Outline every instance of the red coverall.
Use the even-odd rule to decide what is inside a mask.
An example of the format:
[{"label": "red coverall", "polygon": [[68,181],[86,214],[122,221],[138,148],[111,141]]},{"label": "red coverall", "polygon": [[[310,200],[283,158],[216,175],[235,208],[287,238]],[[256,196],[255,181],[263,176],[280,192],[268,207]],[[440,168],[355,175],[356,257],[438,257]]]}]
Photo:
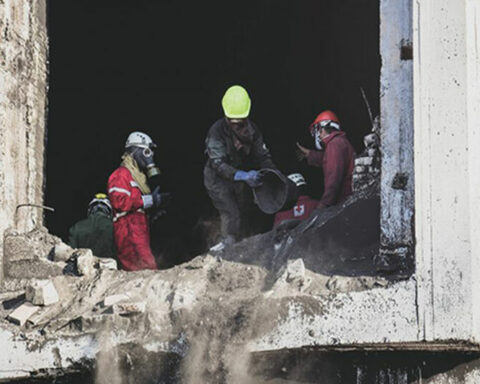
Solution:
[{"label": "red coverall", "polygon": [[275,215],[274,220],[274,227],[287,220],[294,219],[303,220],[308,218],[313,210],[317,208],[319,201],[313,199],[305,195],[299,197],[296,205],[292,208],[288,210],[279,212]]},{"label": "red coverall", "polygon": [[348,196],[352,194],[352,179],[353,173],[355,152],[353,147],[347,139],[345,132],[339,131],[335,131],[322,140],[326,148],[322,151],[311,150],[307,158],[308,164],[313,166],[322,167],[324,175],[324,192],[320,201],[321,204],[328,207],[343,202]]},{"label": "red coverall", "polygon": [[156,263],[150,247],[150,237],[147,216],[143,209],[144,206],[141,192],[128,169],[121,166],[110,175],[108,182],[108,193],[114,214],[114,236],[117,249],[117,256],[123,268],[128,271],[148,269],[157,269]]}]

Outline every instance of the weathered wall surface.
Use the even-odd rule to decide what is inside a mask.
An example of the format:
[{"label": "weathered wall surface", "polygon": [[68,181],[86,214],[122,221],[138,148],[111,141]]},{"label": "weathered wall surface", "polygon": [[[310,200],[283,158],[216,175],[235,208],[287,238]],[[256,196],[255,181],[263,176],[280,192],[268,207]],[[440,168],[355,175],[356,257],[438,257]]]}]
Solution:
[{"label": "weathered wall surface", "polygon": [[418,284],[419,323],[422,333],[421,338],[429,341],[441,339],[459,339],[480,341],[479,293],[480,289],[480,172],[480,155],[478,148],[480,133],[480,89],[479,85],[480,49],[479,23],[480,19],[480,3],[475,0],[422,0],[414,3],[414,40],[415,54],[414,82],[415,144],[416,214],[416,253]]},{"label": "weathered wall surface", "polygon": [[[0,2],[0,241],[6,228],[14,225],[21,230],[27,230],[42,221],[42,211],[32,208],[20,208],[16,219],[15,212],[17,204],[43,204],[43,182],[46,95],[47,85],[47,57],[46,0],[5,0]],[[3,275],[3,248],[0,242],[0,281]]]},{"label": "weathered wall surface", "polygon": [[378,264],[378,268],[387,269],[400,267],[409,270],[413,263],[413,237],[412,228],[414,196],[413,153],[413,62],[409,53],[412,46],[412,0],[380,0],[380,28],[381,38],[380,51],[382,60],[380,99],[381,109],[382,170],[381,187],[381,222],[382,232],[381,239],[382,249]]}]

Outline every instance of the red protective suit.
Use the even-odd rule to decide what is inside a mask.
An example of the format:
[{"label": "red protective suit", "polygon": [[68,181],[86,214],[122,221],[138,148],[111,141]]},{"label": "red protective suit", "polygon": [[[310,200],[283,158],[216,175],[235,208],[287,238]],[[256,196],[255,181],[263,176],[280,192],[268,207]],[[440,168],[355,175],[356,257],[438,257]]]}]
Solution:
[{"label": "red protective suit", "polygon": [[296,205],[292,208],[288,210],[279,212],[275,215],[274,220],[274,227],[278,225],[282,222],[287,220],[294,219],[303,220],[308,218],[313,210],[317,208],[319,201],[311,198],[305,195],[299,197]]},{"label": "red protective suit", "polygon": [[143,209],[144,205],[141,192],[128,169],[121,166],[110,175],[108,182],[108,193],[114,214],[114,236],[117,249],[117,256],[124,270],[132,271],[147,269],[158,269],[150,247],[150,236],[147,216]]},{"label": "red protective suit", "polygon": [[353,147],[347,139],[345,132],[338,131],[332,133],[322,140],[326,148],[322,151],[311,150],[307,158],[308,164],[323,168],[324,178],[324,191],[320,203],[327,207],[341,203],[352,193],[352,181],[355,152]]}]

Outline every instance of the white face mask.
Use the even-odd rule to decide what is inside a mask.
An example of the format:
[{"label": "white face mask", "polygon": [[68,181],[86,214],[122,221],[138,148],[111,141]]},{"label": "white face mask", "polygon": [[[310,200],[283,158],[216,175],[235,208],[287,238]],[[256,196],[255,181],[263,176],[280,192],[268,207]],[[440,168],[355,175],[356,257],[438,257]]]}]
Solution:
[{"label": "white face mask", "polygon": [[322,150],[323,148],[322,141],[320,137],[320,131],[319,129],[315,129],[314,134],[315,147],[319,150]]}]

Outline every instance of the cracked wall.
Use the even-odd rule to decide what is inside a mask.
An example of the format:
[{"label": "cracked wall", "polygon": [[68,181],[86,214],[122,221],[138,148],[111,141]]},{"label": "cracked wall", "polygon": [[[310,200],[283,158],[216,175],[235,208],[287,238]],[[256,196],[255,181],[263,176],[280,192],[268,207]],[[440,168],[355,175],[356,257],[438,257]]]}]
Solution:
[{"label": "cracked wall", "polygon": [[[13,226],[22,231],[30,229],[37,224],[42,224],[43,214],[38,208],[21,208],[15,213],[18,204],[43,204],[45,120],[47,81],[47,56],[48,48],[46,24],[46,0],[1,0],[0,5],[0,82],[2,91],[0,95],[0,234],[7,228]],[[3,277],[3,246],[0,246],[0,282]]]}]

